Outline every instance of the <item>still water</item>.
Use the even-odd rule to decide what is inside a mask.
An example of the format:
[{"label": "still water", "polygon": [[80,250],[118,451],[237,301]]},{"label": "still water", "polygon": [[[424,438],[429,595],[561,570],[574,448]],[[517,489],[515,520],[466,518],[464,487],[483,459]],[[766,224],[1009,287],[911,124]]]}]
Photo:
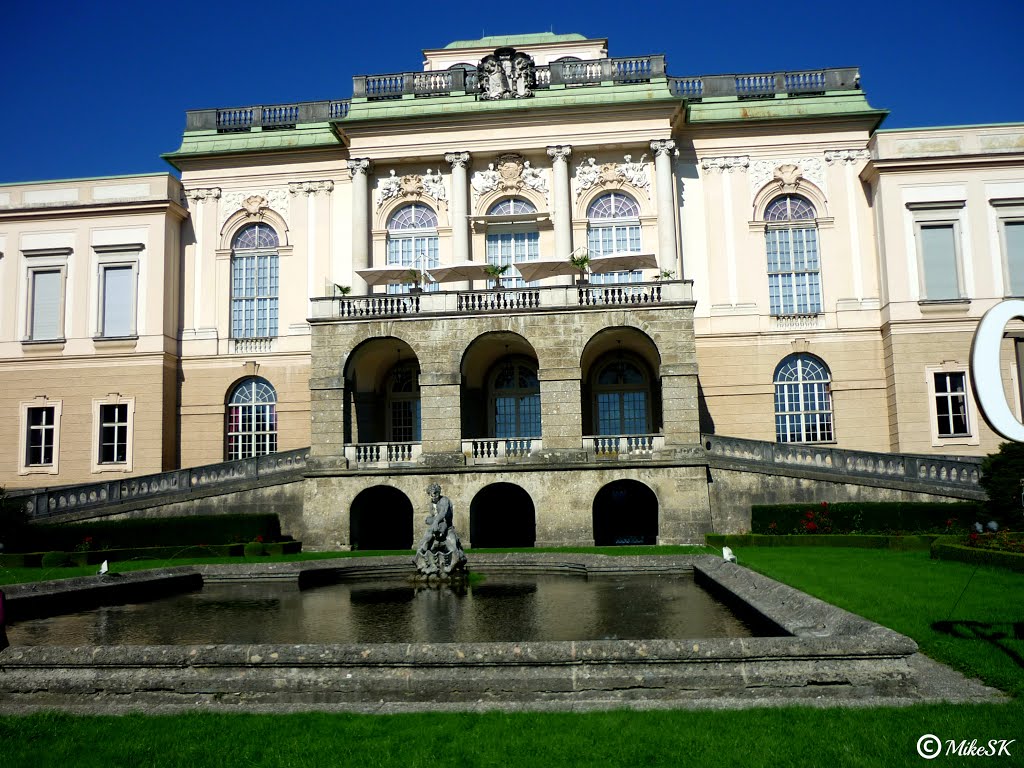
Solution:
[{"label": "still water", "polygon": [[12,645],[99,645],[299,643],[425,643],[568,640],[748,637],[754,634],[751,628],[694,582],[692,576],[645,575],[585,577],[547,575],[495,574],[463,589],[428,588],[401,581],[349,582],[300,590],[297,586],[261,583],[207,585],[202,591],[141,603],[104,607],[99,609],[16,623],[7,629]]}]

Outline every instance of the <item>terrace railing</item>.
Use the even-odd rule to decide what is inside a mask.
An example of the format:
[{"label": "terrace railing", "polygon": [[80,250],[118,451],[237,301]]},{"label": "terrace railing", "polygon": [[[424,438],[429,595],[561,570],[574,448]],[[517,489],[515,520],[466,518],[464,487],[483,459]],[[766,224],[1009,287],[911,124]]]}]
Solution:
[{"label": "terrace railing", "polygon": [[462,448],[463,452],[472,464],[503,463],[519,460],[529,457],[531,453],[542,449],[542,442],[540,438],[477,438],[462,441]]},{"label": "terrace railing", "polygon": [[633,434],[629,435],[605,435],[586,438],[591,444],[590,448],[598,458],[639,457],[651,457],[657,451],[664,449],[664,436],[659,434]]},{"label": "terrace railing", "polygon": [[421,442],[380,442],[378,443],[363,443],[349,444],[344,447],[344,454],[350,465],[355,468],[380,467],[389,467],[395,464],[405,464],[415,462],[421,455]]},{"label": "terrace railing", "polygon": [[255,105],[246,107],[193,110],[186,112],[186,131],[215,130],[219,133],[246,132],[256,128],[263,130],[276,130],[294,128],[298,125],[342,119],[348,115],[350,100],[333,100],[269,105]]},{"label": "terrace railing", "polygon": [[743,99],[773,98],[777,95],[799,96],[821,94],[827,91],[854,90],[860,88],[860,74],[858,68],[834,68],[829,69],[801,71],[669,78],[669,87],[674,95],[691,100],[718,97],[732,97]]},{"label": "terrace railing", "polygon": [[353,297],[321,297],[312,299],[312,321],[353,321],[371,318],[395,318],[424,315],[440,316],[552,311],[561,309],[584,310],[629,306],[671,306],[692,301],[692,280],[598,286],[586,285],[540,287],[524,289],[466,291],[441,291],[418,294],[381,294]]}]

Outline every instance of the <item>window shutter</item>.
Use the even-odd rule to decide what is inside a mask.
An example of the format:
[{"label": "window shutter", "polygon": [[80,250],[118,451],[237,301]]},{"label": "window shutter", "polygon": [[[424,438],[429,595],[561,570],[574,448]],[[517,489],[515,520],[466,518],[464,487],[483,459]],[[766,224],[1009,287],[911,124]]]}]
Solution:
[{"label": "window shutter", "polygon": [[55,339],[63,337],[63,330],[60,326],[62,293],[62,276],[60,271],[35,271],[32,276],[33,282],[31,339]]},{"label": "window shutter", "polygon": [[957,272],[954,227],[950,225],[922,226],[920,230],[922,254],[925,274],[925,299],[960,299]]},{"label": "window shutter", "polygon": [[129,266],[104,268],[103,321],[102,335],[112,337],[132,335],[133,331],[133,311],[134,301],[133,268]]}]

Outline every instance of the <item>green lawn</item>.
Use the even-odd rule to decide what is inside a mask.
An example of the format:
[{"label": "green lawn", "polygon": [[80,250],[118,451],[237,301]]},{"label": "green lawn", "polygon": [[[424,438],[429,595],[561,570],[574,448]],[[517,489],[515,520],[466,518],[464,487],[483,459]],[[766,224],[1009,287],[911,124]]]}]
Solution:
[{"label": "green lawn", "polygon": [[[198,714],[163,717],[77,717],[58,715],[0,718],[0,766],[289,766],[600,766],[889,766],[954,765],[971,764],[1024,765],[1024,699],[1005,705],[941,705],[860,710],[796,708],[737,711],[620,712],[581,714],[433,714],[394,716],[300,714],[276,716]],[[929,559],[926,553],[833,549],[743,549],[737,553],[742,563],[914,637],[928,654],[1008,690],[1024,694],[1024,670],[1012,655],[1024,652],[1020,640],[953,638],[932,626],[940,621],[975,621],[993,625],[988,634],[1024,620],[1024,574]],[[1019,739],[1010,747],[1013,757],[983,759],[942,756],[926,764],[914,751],[918,738],[927,733],[954,740]]]}]

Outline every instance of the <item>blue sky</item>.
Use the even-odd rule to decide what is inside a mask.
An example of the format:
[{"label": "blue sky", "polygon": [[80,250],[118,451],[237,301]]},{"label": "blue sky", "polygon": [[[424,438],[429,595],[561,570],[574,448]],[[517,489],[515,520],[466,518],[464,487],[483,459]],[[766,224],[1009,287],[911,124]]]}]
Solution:
[{"label": "blue sky", "polygon": [[223,3],[186,0],[167,4],[12,0],[3,12],[4,68],[0,83],[0,182],[123,174],[170,170],[158,155],[178,148],[186,109],[348,97],[352,75],[420,69],[422,48],[480,36],[554,30],[608,38],[611,56],[666,53],[670,75],[691,75],[859,65],[871,105],[892,111],[885,127],[1024,121],[1024,58],[1020,55],[1024,8],[1020,0],[989,0],[839,4],[818,1],[685,3],[641,2],[536,3],[268,2]]}]

